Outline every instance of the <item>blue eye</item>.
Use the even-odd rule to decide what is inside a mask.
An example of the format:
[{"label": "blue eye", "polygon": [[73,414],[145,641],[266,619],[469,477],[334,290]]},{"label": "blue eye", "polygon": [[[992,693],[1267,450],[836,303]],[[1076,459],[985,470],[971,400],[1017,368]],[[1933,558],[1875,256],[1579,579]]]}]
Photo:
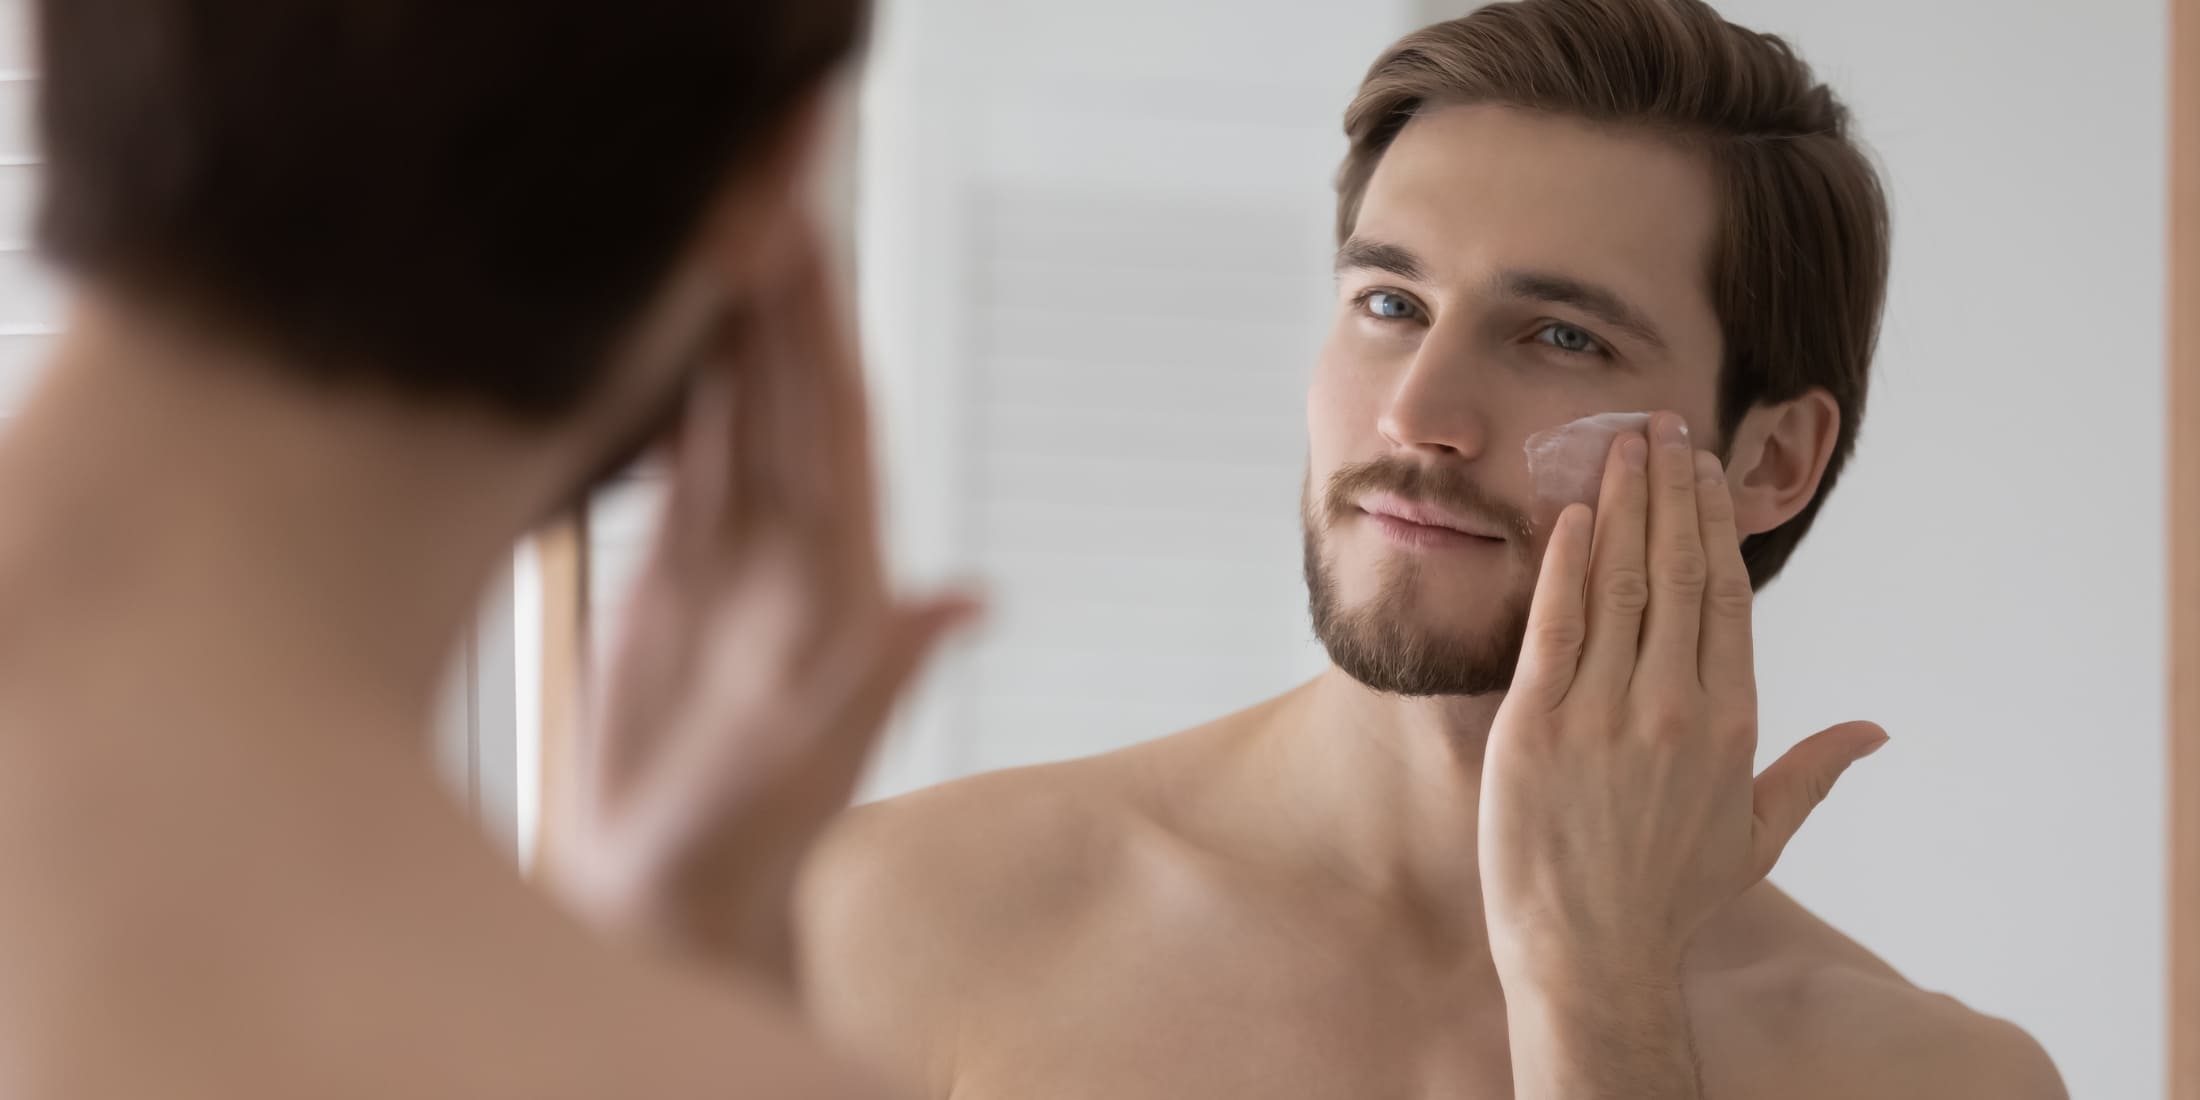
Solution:
[{"label": "blue eye", "polygon": [[1562,323],[1551,323],[1537,332],[1536,339],[1540,342],[1571,354],[1602,354],[1601,344],[1587,332],[1574,326]]},{"label": "blue eye", "polygon": [[1362,307],[1373,317],[1383,320],[1404,320],[1412,318],[1418,313],[1413,303],[1402,295],[1387,291],[1368,291],[1360,296]]}]

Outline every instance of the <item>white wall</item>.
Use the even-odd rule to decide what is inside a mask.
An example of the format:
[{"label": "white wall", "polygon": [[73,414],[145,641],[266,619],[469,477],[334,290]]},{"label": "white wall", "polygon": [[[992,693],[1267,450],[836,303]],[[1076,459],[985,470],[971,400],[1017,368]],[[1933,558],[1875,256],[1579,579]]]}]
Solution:
[{"label": "white wall", "polygon": [[[1898,248],[1879,374],[1858,458],[1803,551],[1761,603],[1764,760],[1823,725],[1858,716],[1883,721],[1897,740],[1851,775],[1790,852],[1777,880],[1918,981],[2020,1022],[2046,1043],[2080,1099],[2159,1096],[2162,1084],[2162,451],[2163,9],[2149,2],[1731,0],[1721,9],[1741,23],[1789,35],[1853,105],[1892,182]],[[991,634],[936,680],[880,767],[874,794],[1005,764],[1084,753],[1166,732],[1282,689],[1318,661],[1303,620],[1293,503],[1304,453],[1299,404],[1324,317],[1329,191],[1342,108],[1367,63],[1396,34],[1466,4],[1332,0],[1032,4],[998,0],[903,0],[888,10],[868,99],[863,230],[865,315],[892,443],[900,557],[918,577],[979,571],[997,597]]]},{"label": "white wall", "polygon": [[878,771],[872,792],[889,793],[953,774],[1097,750],[1171,731],[1286,688],[1320,666],[1301,612],[1296,501],[1303,456],[1303,389],[1328,308],[1331,194],[1343,102],[1377,49],[1410,21],[1405,3],[1126,0],[1110,5],[1013,3],[1006,0],[908,0],[888,5],[866,105],[862,235],[864,316],[889,432],[898,556],[914,578],[977,573],[993,598],[987,637],[937,678]]},{"label": "white wall", "polygon": [[1856,0],[1834,6],[1791,0],[1732,0],[1722,9],[1739,22],[1789,34],[1849,98],[1892,183],[1897,257],[1878,376],[1857,460],[1790,572],[1762,601],[1760,657],[1767,755],[1832,721],[1865,716],[1886,724],[1896,740],[1845,780],[1786,858],[1778,881],[1919,981],[2021,1022],[2046,1043],[2079,1099],[2161,1096],[2163,1085],[2164,444],[2163,439],[2165,12],[2160,3]]}]

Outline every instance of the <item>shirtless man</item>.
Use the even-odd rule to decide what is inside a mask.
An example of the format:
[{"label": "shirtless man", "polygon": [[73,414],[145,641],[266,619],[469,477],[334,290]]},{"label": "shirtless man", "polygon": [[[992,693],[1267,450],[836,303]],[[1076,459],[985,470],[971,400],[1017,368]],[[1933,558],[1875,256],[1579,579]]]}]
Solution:
[{"label": "shirtless man", "polygon": [[[874,1096],[868,1083],[814,1046],[786,998],[779,918],[805,839],[845,802],[855,766],[904,676],[963,604],[895,601],[880,578],[860,387],[802,209],[828,76],[854,47],[864,13],[855,0],[574,3],[544,0],[51,0],[38,11],[49,184],[41,235],[80,291],[58,352],[0,447],[0,1095],[37,1100]],[[569,897],[620,935],[604,936],[525,884],[433,780],[425,735],[443,667],[517,539],[662,430],[683,404],[672,506],[604,700],[589,830],[554,868]],[[717,904],[711,969],[639,897],[679,898],[706,880]]]},{"label": "shirtless man", "polygon": [[[1778,41],[1729,26],[1695,0],[1525,0],[1414,33],[1376,63],[1347,117],[1336,316],[1310,391],[1306,538],[1313,621],[1334,665],[1308,685],[1203,727],[1097,758],[980,776],[851,813],[824,844],[799,894],[805,990],[828,1029],[931,1097],[1143,1100],[1440,1098],[1826,1100],[2047,1100],[2065,1095],[2053,1065],[2021,1030],[1924,991],[1762,880],[1783,846],[1843,770],[1886,738],[1866,722],[1820,732],[1756,777],[1750,598],[1780,568],[1837,477],[1861,416],[1888,260],[1885,201],[1836,101]],[[1549,491],[1523,456],[1531,435],[1595,414],[1668,410],[1592,451],[1584,489]]]}]

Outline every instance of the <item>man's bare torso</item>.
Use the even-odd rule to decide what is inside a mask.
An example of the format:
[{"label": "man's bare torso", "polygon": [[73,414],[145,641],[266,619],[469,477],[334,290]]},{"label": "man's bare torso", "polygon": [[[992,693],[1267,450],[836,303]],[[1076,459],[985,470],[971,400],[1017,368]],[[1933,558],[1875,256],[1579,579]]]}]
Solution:
[{"label": "man's bare torso", "polygon": [[148,1096],[194,1098],[701,1095],[706,1088],[758,1095],[851,1096],[789,1015],[715,971],[685,973],[604,944],[524,886],[432,784],[420,752],[398,731],[365,734],[334,712],[310,723],[208,725],[198,712],[236,706],[141,697],[159,669],[96,705],[51,689],[69,670],[26,684],[19,663],[0,656],[0,682],[16,688],[0,718],[0,941],[0,1096],[96,1100]]},{"label": "man's bare torso", "polygon": [[[804,899],[810,996],[827,1025],[932,1096],[987,1100],[1029,1097],[1158,1100],[1250,1096],[1288,1100],[1455,1100],[1512,1096],[1505,1001],[1478,924],[1448,918],[1439,905],[1272,847],[1231,811],[1238,792],[1262,780],[1249,747],[1265,707],[1206,727],[1102,757],[982,776],[855,812],[815,863]],[[2023,1033],[1915,986],[1767,883],[1749,892],[1697,936],[1684,979],[1707,1096],[1724,1097],[2056,1095],[2042,1091],[1977,1092],[1979,1062],[2004,1061],[2023,1091],[2053,1081],[2053,1069]]]}]

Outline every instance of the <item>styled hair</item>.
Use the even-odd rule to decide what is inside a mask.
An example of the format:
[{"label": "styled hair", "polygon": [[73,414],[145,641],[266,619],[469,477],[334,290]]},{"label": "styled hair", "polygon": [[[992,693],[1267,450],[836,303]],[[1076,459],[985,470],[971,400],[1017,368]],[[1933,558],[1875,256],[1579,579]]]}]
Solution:
[{"label": "styled hair", "polygon": [[253,341],[308,378],[485,406],[516,420],[549,421],[577,409],[608,370],[608,358],[664,283],[726,185],[782,137],[798,106],[859,43],[867,11],[862,0],[188,0],[41,0],[35,16],[42,73],[38,119],[49,174],[37,224],[41,246],[69,274]]},{"label": "styled hair", "polygon": [[1761,588],[1783,567],[1829,495],[1853,449],[1864,410],[1887,281],[1890,230],[1886,199],[1874,168],[1851,136],[1849,111],[1780,38],[1732,25],[1701,0],[1514,0],[1409,34],[1377,59],[1345,116],[1350,148],[1338,178],[1338,241],[1349,238],[1375,167],[1405,125],[1424,107],[1490,104],[1575,117],[1660,134],[1709,158],[1720,191],[1721,225],[1706,277],[1724,341],[1719,386],[1719,438],[1729,440],[1746,411],[1823,388],[1840,408],[1836,444],[1815,497],[1786,524],[1743,541],[1752,582]]}]

